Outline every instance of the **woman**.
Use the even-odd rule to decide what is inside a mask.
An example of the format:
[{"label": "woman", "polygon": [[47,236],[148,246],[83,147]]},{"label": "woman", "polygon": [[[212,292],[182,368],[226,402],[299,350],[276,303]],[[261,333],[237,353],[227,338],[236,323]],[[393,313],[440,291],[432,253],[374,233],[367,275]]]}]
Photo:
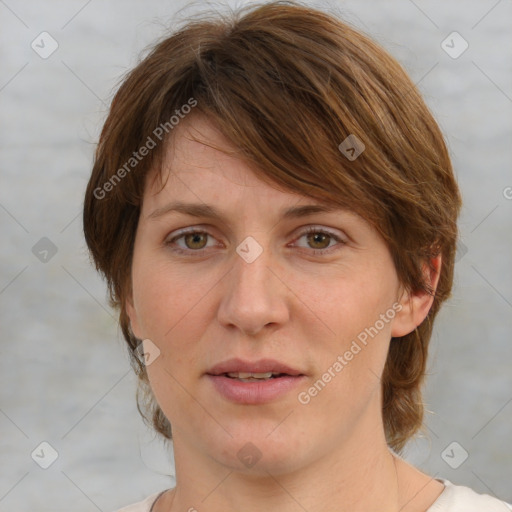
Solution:
[{"label": "woman", "polygon": [[128,512],[267,510],[418,512],[510,511],[506,503],[420,472],[398,456],[403,447],[422,425],[421,389],[434,318],[451,291],[461,199],[442,134],[418,92],[399,64],[370,39],[329,15],[293,2],[273,2],[241,10],[230,18],[214,17],[192,21],[158,44],[126,78],[115,97],[102,132],[84,203],[84,235],[98,270],[107,278],[112,306],[119,308],[121,325],[140,383],[138,402],[147,421],[175,447],[176,486],[121,510]]}]

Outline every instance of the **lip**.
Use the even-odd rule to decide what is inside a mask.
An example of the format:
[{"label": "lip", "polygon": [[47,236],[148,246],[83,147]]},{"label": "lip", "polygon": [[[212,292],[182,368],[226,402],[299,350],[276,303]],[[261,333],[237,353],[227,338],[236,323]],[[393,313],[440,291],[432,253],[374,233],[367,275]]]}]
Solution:
[{"label": "lip", "polygon": [[300,371],[276,360],[270,359],[262,359],[252,362],[236,358],[224,361],[213,366],[211,369],[206,372],[208,375],[217,376],[221,375],[225,373],[236,372],[265,373],[268,372],[281,373],[296,377],[303,375]]},{"label": "lip", "polygon": [[[207,379],[211,382],[216,391],[227,400],[239,404],[254,405],[267,403],[282,397],[301,384],[306,377],[298,370],[272,359],[263,359],[252,362],[236,359],[231,359],[213,366],[206,374]],[[264,373],[269,372],[286,374],[285,376],[254,382],[244,382],[237,379],[227,377],[226,373],[239,372]]]}]

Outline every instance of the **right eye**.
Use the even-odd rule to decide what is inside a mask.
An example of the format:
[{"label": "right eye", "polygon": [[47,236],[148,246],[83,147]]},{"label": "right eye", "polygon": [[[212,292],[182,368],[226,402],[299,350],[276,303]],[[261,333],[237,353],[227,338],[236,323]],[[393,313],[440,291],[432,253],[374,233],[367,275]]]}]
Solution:
[{"label": "right eye", "polygon": [[[202,253],[207,246],[208,238],[212,236],[207,232],[203,230],[194,229],[190,229],[186,231],[183,231],[170,239],[165,241],[165,246],[171,246],[171,249],[181,254],[189,253]],[[182,241],[184,245],[177,244],[178,240]],[[177,245],[177,247],[172,247],[173,245]]]}]

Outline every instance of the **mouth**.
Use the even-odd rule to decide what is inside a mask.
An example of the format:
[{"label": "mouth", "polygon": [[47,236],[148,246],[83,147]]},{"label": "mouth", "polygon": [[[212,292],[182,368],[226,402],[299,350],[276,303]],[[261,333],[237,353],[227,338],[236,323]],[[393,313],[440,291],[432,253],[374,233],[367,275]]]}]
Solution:
[{"label": "mouth", "polygon": [[266,359],[253,362],[249,362],[238,359],[232,359],[211,367],[206,375],[216,391],[226,400],[240,404],[253,405],[267,403],[284,396],[304,381],[305,374],[289,366],[274,360]]},{"label": "mouth", "polygon": [[285,377],[296,377],[304,375],[300,371],[278,361],[270,359],[262,359],[252,362],[236,358],[225,361],[215,365],[205,373],[214,376],[225,376],[229,378],[243,380],[264,380]]},{"label": "mouth", "polygon": [[262,373],[242,372],[230,372],[221,374],[221,375],[229,378],[238,380],[242,382],[251,382],[266,381],[272,379],[280,378],[285,377],[290,377],[291,375],[284,373],[266,372]]}]

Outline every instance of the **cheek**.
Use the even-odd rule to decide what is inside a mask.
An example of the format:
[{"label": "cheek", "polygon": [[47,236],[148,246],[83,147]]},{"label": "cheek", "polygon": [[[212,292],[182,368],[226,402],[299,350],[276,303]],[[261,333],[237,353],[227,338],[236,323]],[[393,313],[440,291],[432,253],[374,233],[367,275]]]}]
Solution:
[{"label": "cheek", "polygon": [[137,316],[146,336],[167,343],[167,339],[172,337],[174,331],[182,329],[184,325],[191,326],[191,313],[205,295],[205,283],[192,282],[185,273],[181,272],[165,263],[151,261],[147,259],[147,264],[134,267],[133,278],[133,289],[134,299]]},{"label": "cheek", "polygon": [[337,394],[351,389],[350,393],[357,402],[356,397],[371,394],[376,388],[386,360],[391,334],[391,323],[394,315],[393,302],[393,282],[381,274],[377,276],[371,272],[342,280],[335,286],[330,285],[323,298],[324,308],[319,310],[321,317],[329,327],[330,332],[327,337],[317,337],[320,342],[316,344],[317,360],[317,370],[322,381],[328,381],[332,393]]},{"label": "cheek", "polygon": [[355,339],[361,334],[360,338],[364,339],[364,333],[368,333],[368,328],[375,334],[374,328],[377,321],[377,330],[381,333],[387,335],[391,328],[390,323],[380,321],[381,316],[392,309],[393,299],[393,283],[389,282],[382,274],[378,275],[368,272],[367,274],[361,273],[357,276],[352,276],[346,279],[340,279],[336,285],[330,285],[328,292],[324,294],[322,311],[331,330],[336,333],[336,338],[340,338],[346,342]]},{"label": "cheek", "polygon": [[147,368],[148,376],[158,402],[162,399],[169,403],[169,396],[175,397],[171,402],[187,400],[179,383],[190,389],[205,363],[201,358],[204,354],[204,346],[198,341],[203,339],[214,317],[208,301],[208,293],[218,279],[206,276],[192,280],[190,274],[166,263],[150,262],[134,271],[134,297],[137,315],[144,336],[154,342],[160,350],[159,358]]},{"label": "cheek", "polygon": [[[316,373],[300,397],[301,403],[308,402],[314,412],[310,417],[325,431],[325,417],[329,415],[334,431],[342,431],[356,422],[356,418],[360,416],[370,403],[374,401],[381,386],[380,378],[385,364],[389,345],[391,325],[389,318],[387,323],[379,318],[391,307],[389,299],[374,287],[365,289],[364,293],[359,289],[346,287],[345,291],[351,294],[340,293],[339,301],[326,312],[332,320],[331,327],[336,333],[316,346]],[[333,414],[333,408],[341,414]]]}]

